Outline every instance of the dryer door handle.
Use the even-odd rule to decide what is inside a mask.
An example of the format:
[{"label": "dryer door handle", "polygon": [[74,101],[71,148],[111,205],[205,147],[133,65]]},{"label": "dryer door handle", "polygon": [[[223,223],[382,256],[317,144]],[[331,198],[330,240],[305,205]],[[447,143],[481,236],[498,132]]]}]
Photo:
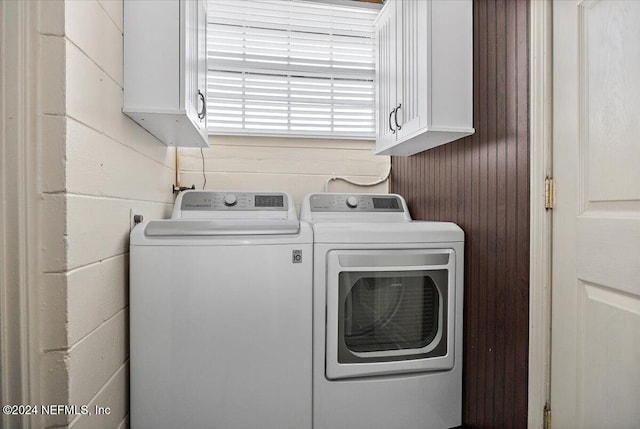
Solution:
[{"label": "dryer door handle", "polygon": [[391,266],[404,267],[410,267],[439,266],[448,265],[449,261],[449,253],[417,253],[415,254],[392,254],[360,255],[355,254],[345,255],[343,254],[339,255],[339,263],[341,267],[387,267]]}]

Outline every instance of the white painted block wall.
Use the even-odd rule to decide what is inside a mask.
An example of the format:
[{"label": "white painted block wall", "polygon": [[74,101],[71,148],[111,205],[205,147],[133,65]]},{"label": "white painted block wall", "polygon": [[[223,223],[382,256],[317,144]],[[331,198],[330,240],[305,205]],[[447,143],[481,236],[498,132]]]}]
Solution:
[{"label": "white painted block wall", "polygon": [[[359,183],[373,183],[386,176],[389,170],[390,157],[373,155],[374,141],[327,139],[221,136],[210,136],[209,140],[210,148],[203,150],[204,158],[204,169],[207,179],[206,188],[226,190],[277,190],[291,193],[299,210],[303,195],[312,192],[322,192],[328,179],[332,177],[343,177]],[[195,185],[198,190],[204,185],[202,157],[199,149],[183,148],[180,151],[180,181],[183,186]],[[328,186],[330,192],[388,192],[388,181],[372,187],[358,187],[342,181],[331,181]]]},{"label": "white painted block wall", "polygon": [[[40,126],[42,135],[41,196],[41,299],[42,397],[45,403],[109,406],[113,411],[106,417],[51,416],[43,418],[43,427],[102,428],[123,428],[128,426],[128,240],[131,213],[141,213],[147,219],[168,217],[172,208],[173,196],[170,190],[175,178],[175,150],[166,147],[122,113],[122,0],[47,0],[40,2]],[[324,140],[224,137],[212,139],[212,148],[204,151],[208,189],[272,189],[292,192],[298,205],[305,193],[323,190],[326,179],[333,176],[343,176],[365,182],[375,181],[387,173],[390,159],[372,156],[373,142]],[[200,150],[181,149],[183,185],[202,185]],[[332,182],[330,189],[336,191],[357,189],[340,182]],[[387,192],[387,183],[361,191]]]},{"label": "white painted block wall", "polygon": [[43,100],[42,133],[46,140],[43,173],[43,233],[42,266],[45,273],[42,294],[43,309],[41,342],[44,353],[43,398],[49,403],[108,406],[112,410],[109,416],[52,416],[44,419],[44,427],[101,428],[127,427],[128,409],[128,238],[131,212],[142,213],[148,218],[162,218],[169,215],[174,200],[170,188],[174,180],[175,151],[166,147],[121,113],[122,101],[122,0],[89,0],[87,1],[41,2],[41,39]]}]

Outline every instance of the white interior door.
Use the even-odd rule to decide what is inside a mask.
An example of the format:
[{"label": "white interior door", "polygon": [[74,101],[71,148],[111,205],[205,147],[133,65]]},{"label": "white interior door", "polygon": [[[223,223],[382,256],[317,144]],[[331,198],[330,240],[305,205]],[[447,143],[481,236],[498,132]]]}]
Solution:
[{"label": "white interior door", "polygon": [[551,406],[553,428],[640,428],[640,51],[640,1],[555,1],[553,8],[554,20],[553,95],[554,124],[553,138],[554,176],[557,188],[557,202],[553,215]]}]

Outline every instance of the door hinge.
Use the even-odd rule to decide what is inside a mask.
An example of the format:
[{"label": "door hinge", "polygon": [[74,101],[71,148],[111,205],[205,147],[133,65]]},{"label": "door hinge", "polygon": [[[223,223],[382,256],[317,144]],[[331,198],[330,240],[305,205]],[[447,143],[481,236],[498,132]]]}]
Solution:
[{"label": "door hinge", "polygon": [[544,418],[543,424],[543,428],[546,429],[551,429],[551,413],[550,404],[546,403],[543,410],[543,420]]},{"label": "door hinge", "polygon": [[553,209],[555,202],[555,185],[553,179],[548,176],[545,179],[545,209],[548,210]]}]

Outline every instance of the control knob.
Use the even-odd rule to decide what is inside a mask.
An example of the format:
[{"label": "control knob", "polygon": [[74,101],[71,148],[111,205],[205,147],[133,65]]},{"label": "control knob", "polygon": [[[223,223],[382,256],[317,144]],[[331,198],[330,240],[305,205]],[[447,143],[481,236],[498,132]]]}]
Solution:
[{"label": "control knob", "polygon": [[356,197],[352,196],[351,196],[347,198],[346,203],[348,207],[352,208],[356,208],[358,204],[358,200]]},{"label": "control knob", "polygon": [[235,206],[237,203],[237,199],[235,195],[231,194],[227,194],[224,198],[224,202],[225,206],[230,207]]}]

